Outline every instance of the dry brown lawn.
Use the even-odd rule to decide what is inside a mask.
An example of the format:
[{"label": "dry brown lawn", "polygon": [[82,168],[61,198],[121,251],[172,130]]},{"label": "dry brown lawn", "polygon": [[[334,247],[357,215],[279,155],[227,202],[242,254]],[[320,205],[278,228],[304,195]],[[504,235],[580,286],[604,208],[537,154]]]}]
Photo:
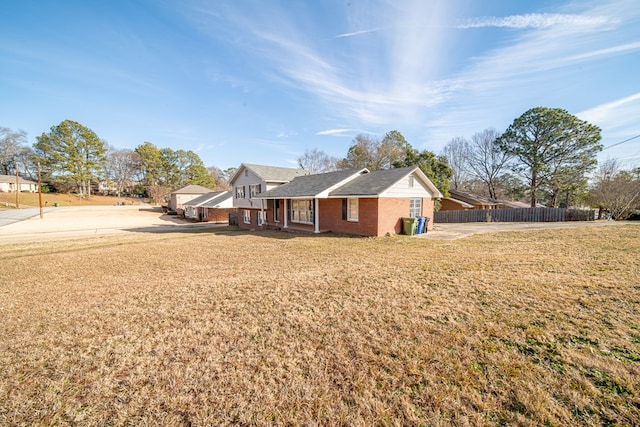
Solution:
[{"label": "dry brown lawn", "polygon": [[134,234],[30,244],[0,245],[0,425],[558,425],[636,425],[640,423],[640,225],[485,234],[451,242],[402,237],[367,239],[331,235],[305,236],[269,232],[251,233],[231,230],[165,234]]},{"label": "dry brown lawn", "polygon": [[[119,198],[112,196],[93,195],[87,198],[80,198],[76,195],[61,193],[42,193],[43,205],[51,207],[55,202],[60,206],[84,206],[107,205],[114,205],[118,202],[122,202],[127,204],[138,203],[139,199],[126,198],[124,197]],[[21,192],[18,196],[18,203],[21,208],[28,207],[39,207],[39,197],[38,193]],[[0,192],[0,209],[7,207],[14,208],[16,203],[16,196],[15,192]]]}]

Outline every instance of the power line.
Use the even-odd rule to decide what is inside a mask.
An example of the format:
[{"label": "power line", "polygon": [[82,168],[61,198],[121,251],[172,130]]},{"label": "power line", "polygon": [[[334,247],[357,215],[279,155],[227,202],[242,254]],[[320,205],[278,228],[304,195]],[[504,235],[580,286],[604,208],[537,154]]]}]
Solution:
[{"label": "power line", "polygon": [[639,135],[637,135],[628,139],[618,142],[603,148],[602,152],[603,151],[610,148],[617,146],[635,139],[640,137],[640,133]]}]

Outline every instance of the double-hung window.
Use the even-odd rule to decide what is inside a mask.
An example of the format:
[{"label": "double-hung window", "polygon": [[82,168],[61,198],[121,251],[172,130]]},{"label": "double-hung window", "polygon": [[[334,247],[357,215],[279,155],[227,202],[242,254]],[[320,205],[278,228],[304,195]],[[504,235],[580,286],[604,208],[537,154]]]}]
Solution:
[{"label": "double-hung window", "polygon": [[243,210],[243,222],[246,224],[250,224],[251,222],[251,211],[249,210]]},{"label": "double-hung window", "polygon": [[243,186],[236,186],[236,199],[244,199],[245,197],[245,187]]},{"label": "double-hung window", "polygon": [[359,219],[359,199],[355,198],[351,198],[347,199],[347,219],[348,221],[357,222]]},{"label": "double-hung window", "polygon": [[252,198],[259,194],[261,191],[261,184],[252,184],[254,185],[250,185],[250,198]]},{"label": "double-hung window", "polygon": [[412,217],[416,218],[422,216],[422,199],[420,198],[412,198],[411,200],[410,198],[410,203],[409,216]]}]

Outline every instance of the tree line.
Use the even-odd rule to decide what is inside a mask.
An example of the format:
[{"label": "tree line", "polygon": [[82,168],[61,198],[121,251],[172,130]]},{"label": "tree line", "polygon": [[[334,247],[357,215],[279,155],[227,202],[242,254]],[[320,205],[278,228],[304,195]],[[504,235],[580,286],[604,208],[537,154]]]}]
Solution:
[{"label": "tree line", "polygon": [[[446,197],[450,189],[478,193],[494,199],[522,200],[526,197],[532,207],[541,203],[550,207],[590,205],[609,212],[614,218],[625,218],[640,207],[640,168],[625,171],[616,160],[606,161],[596,172],[598,151],[602,150],[600,128],[557,108],[535,107],[522,114],[502,133],[490,127],[470,137],[457,137],[448,142],[440,154],[414,148],[397,129],[390,131],[381,138],[363,133],[355,137],[344,158],[331,157],[320,149],[308,149],[297,159],[299,167],[317,173],[335,170],[368,168],[370,171],[418,165]],[[0,173],[11,174],[18,168],[26,178],[36,178],[35,164],[41,164],[43,180],[52,191],[75,192],[81,196],[90,196],[96,182],[108,183],[101,189],[116,195],[142,195],[159,202],[172,191],[188,184],[195,184],[214,189],[228,189],[227,181],[236,168],[221,170],[215,166],[207,167],[194,151],[159,148],[150,142],[145,142],[134,149],[118,149],[110,146],[90,129],[74,121],[66,120],[39,136],[31,148],[27,143],[26,132],[0,127]]]},{"label": "tree line", "polygon": [[72,192],[86,198],[96,191],[95,184],[99,182],[103,184],[97,191],[118,195],[139,195],[149,197],[155,201],[160,201],[175,189],[190,184],[201,185],[210,188],[225,188],[226,184],[223,172],[214,167],[207,168],[197,154],[190,150],[173,150],[169,148],[159,148],[150,142],[145,142],[134,149],[117,149],[98,137],[93,130],[73,120],[64,120],[58,125],[51,127],[49,131],[37,136],[33,146],[28,146],[26,132],[0,127],[0,172],[7,175],[15,173],[16,168],[27,178],[35,180],[37,176],[37,164],[41,166],[42,181],[46,183],[45,191]]},{"label": "tree line", "polygon": [[443,148],[453,172],[452,187],[458,190],[480,193],[494,199],[520,200],[527,197],[532,208],[540,204],[550,207],[592,206],[616,219],[626,219],[635,211],[640,210],[640,168],[624,170],[616,160],[606,160],[597,171],[596,155],[604,148],[600,143],[601,137],[599,128],[570,114],[562,109],[538,107],[529,110],[515,120],[502,135],[491,127],[475,134],[468,140],[462,137],[454,138]]}]

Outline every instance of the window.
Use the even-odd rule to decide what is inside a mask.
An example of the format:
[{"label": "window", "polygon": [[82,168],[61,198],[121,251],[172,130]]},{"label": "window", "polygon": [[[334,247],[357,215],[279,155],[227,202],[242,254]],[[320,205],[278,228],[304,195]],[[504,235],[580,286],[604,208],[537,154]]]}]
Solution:
[{"label": "window", "polygon": [[261,184],[253,184],[255,185],[250,185],[250,198],[252,198],[261,192]]},{"label": "window", "polygon": [[249,210],[243,210],[243,222],[246,224],[250,224],[251,222],[251,211]]},{"label": "window", "polygon": [[267,222],[267,211],[258,211],[256,212],[257,224],[260,226]]},{"label": "window", "polygon": [[304,199],[300,200],[291,200],[291,221],[300,223],[313,224],[314,219],[313,200],[309,199]]},{"label": "window", "polygon": [[245,195],[244,186],[236,186],[236,199],[244,199],[245,197]]},{"label": "window", "polygon": [[274,203],[274,221],[277,222],[280,220],[280,199],[276,199]]},{"label": "window", "polygon": [[409,216],[414,218],[418,217],[422,215],[422,199],[418,198],[414,198],[416,199],[410,199],[410,203]]},{"label": "window", "polygon": [[347,220],[357,222],[359,218],[359,200],[356,198],[349,198],[351,199],[347,199]]}]

